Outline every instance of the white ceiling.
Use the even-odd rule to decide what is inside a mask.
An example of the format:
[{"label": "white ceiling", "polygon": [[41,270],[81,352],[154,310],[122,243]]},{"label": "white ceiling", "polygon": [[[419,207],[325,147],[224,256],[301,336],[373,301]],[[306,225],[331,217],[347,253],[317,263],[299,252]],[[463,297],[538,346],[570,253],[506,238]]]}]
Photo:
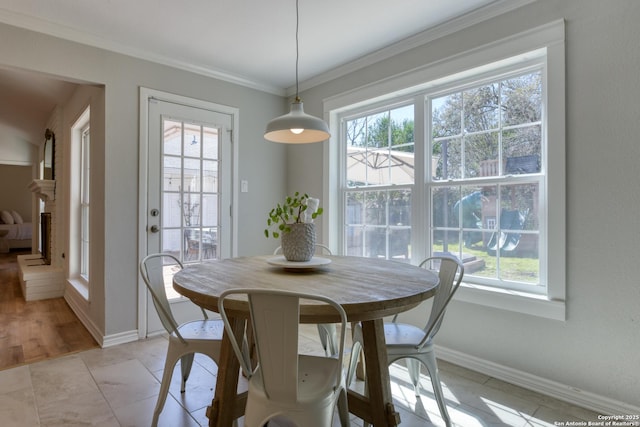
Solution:
[{"label": "white ceiling", "polygon": [[[278,94],[290,93],[295,84],[296,26],[296,4],[295,0],[119,0],[0,0],[0,22],[190,70]],[[325,76],[348,71],[432,38],[520,6],[531,0],[299,0],[299,77],[301,90],[319,82]],[[0,99],[8,100],[26,89],[14,72],[3,71],[0,66]],[[42,102],[38,109],[52,108],[46,99],[61,95],[69,86],[54,90],[41,80]],[[6,122],[4,107],[0,108],[0,131]]]}]

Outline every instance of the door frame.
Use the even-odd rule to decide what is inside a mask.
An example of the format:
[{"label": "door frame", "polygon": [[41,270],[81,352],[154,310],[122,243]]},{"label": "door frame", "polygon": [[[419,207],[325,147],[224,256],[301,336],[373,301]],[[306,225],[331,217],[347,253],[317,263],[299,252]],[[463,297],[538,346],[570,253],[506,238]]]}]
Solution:
[{"label": "door frame", "polygon": [[[149,134],[148,130],[149,120],[149,100],[153,99],[211,111],[226,114],[232,116],[231,153],[231,177],[232,181],[231,210],[231,257],[237,256],[237,226],[236,222],[238,205],[239,184],[238,177],[238,148],[239,108],[232,107],[143,87],[140,87],[139,104],[139,154],[138,241],[138,265],[147,253],[147,212],[148,208],[146,195],[148,191],[147,179],[148,173]],[[138,338],[145,338],[147,327],[147,290],[137,267],[138,299]]]}]

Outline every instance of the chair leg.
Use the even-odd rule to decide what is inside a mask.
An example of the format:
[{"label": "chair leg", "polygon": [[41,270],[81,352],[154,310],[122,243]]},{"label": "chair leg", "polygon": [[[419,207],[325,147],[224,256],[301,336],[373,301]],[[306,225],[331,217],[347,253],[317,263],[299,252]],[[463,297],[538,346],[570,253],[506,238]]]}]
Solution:
[{"label": "chair leg", "polygon": [[414,387],[414,391],[416,396],[420,396],[420,368],[421,364],[418,360],[411,358],[406,358],[405,360],[407,367],[408,372],[412,383]]},{"label": "chair leg", "polygon": [[427,367],[436,399],[441,415],[447,427],[451,427],[451,421],[447,409],[440,381],[435,353],[432,351],[423,355],[422,361],[425,365]]},{"label": "chair leg", "polygon": [[320,340],[322,346],[324,350],[326,355],[330,355],[328,353],[328,333],[323,324],[318,324],[317,327],[318,333]]},{"label": "chair leg", "polygon": [[[365,377],[364,394],[366,396],[368,396],[369,395],[368,390],[368,384]],[[371,427],[371,425],[369,422],[365,421],[363,421],[363,427]]]},{"label": "chair leg", "polygon": [[349,418],[348,405],[346,389],[341,389],[337,404],[339,417],[340,419],[341,427],[350,427],[350,422]]},{"label": "chair leg", "polygon": [[166,399],[171,381],[173,370],[177,361],[174,357],[173,358],[170,351],[168,351],[166,359],[161,384],[155,409],[153,415],[152,427],[156,427],[157,426],[160,414],[162,412]]},{"label": "chair leg", "polygon": [[348,388],[351,384],[353,380],[356,373],[357,365],[361,350],[361,345],[359,341],[355,341],[352,346],[351,352],[347,374],[346,381],[346,387]]},{"label": "chair leg", "polygon": [[192,366],[194,358],[194,353],[190,353],[185,355],[181,357],[181,375],[182,373],[181,393],[185,392],[186,385]]},{"label": "chair leg", "polygon": [[318,324],[317,327],[321,343],[326,355],[331,356],[338,351],[338,347],[336,342],[337,338],[336,326],[333,324]]}]

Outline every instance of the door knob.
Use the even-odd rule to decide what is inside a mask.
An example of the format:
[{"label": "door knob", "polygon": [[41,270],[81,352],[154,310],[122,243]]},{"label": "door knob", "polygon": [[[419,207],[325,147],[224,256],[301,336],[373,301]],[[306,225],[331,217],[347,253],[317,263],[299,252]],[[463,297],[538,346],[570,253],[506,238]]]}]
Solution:
[{"label": "door knob", "polygon": [[153,233],[158,233],[159,231],[159,227],[156,225],[154,225],[150,227],[150,231]]}]

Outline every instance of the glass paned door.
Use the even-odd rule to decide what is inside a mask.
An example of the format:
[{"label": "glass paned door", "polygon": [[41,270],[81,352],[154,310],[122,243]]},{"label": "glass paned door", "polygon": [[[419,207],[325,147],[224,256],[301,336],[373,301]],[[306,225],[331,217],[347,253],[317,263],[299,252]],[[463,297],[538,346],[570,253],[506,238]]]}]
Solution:
[{"label": "glass paned door", "polygon": [[174,255],[185,262],[218,258],[219,200],[219,140],[221,129],[200,124],[187,123],[164,117],[163,122],[162,186],[161,191],[163,219],[162,236],[162,251]]},{"label": "glass paned door", "polygon": [[[147,253],[163,252],[174,255],[184,264],[231,256],[231,218],[232,182],[231,115],[170,102],[149,99],[148,193],[147,202]],[[166,290],[169,298],[180,297],[172,288],[171,275],[167,273]],[[174,266],[166,264],[165,269],[169,272]]]}]

